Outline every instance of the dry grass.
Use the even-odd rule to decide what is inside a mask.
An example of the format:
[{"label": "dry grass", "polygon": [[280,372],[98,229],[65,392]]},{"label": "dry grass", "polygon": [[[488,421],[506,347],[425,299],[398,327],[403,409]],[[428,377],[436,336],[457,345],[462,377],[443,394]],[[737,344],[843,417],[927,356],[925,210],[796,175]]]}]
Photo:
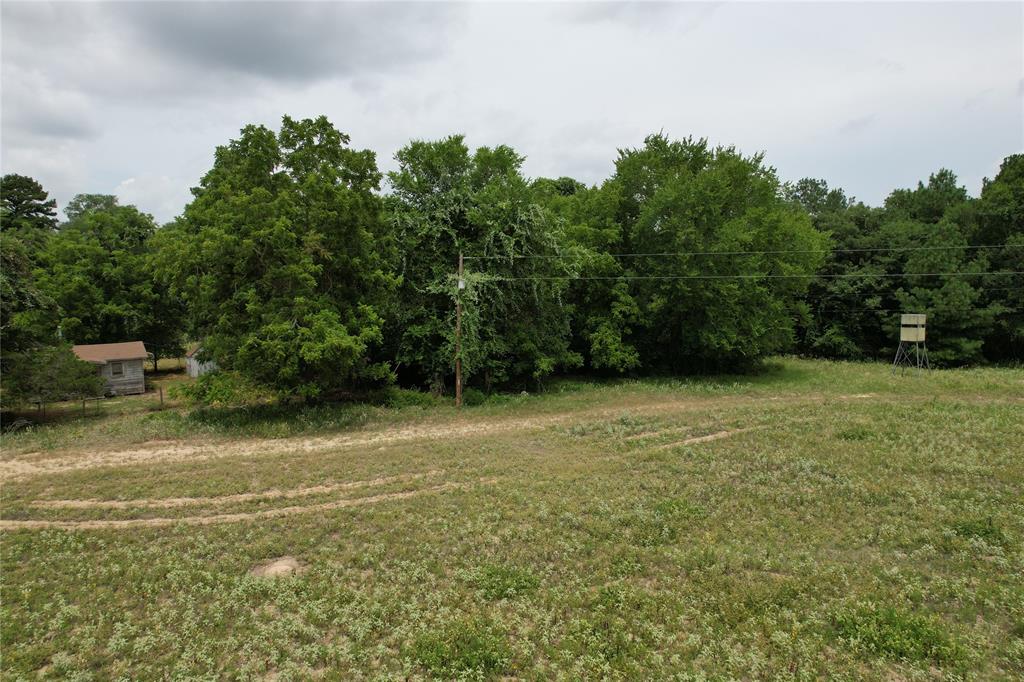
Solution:
[{"label": "dry grass", "polygon": [[785,360],[759,376],[708,380],[554,384],[544,396],[506,397],[458,414],[446,404],[391,409],[358,405],[249,412],[126,411],[7,436],[4,442],[2,618],[3,678],[132,679],[220,677],[296,679],[553,677],[628,679],[722,677],[789,679],[1006,679],[1024,674],[1024,461],[1024,371],[987,369],[892,377],[884,366]]}]

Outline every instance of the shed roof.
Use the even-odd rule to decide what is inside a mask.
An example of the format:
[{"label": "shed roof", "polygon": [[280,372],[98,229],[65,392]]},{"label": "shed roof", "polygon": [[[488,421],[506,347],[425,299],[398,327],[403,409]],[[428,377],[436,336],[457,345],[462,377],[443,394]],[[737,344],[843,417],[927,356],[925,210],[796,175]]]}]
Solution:
[{"label": "shed roof", "polygon": [[82,360],[89,362],[103,364],[110,361],[141,359],[147,359],[148,354],[142,341],[132,341],[119,343],[76,345],[72,347],[73,352]]}]

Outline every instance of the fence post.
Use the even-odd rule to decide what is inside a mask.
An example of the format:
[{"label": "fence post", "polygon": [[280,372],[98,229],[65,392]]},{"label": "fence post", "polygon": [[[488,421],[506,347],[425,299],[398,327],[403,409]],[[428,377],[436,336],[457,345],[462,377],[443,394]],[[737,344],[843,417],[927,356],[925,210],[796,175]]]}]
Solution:
[{"label": "fence post", "polygon": [[159,386],[160,406],[162,410],[164,407],[164,401],[163,390],[162,385],[160,388]]},{"label": "fence post", "polygon": [[84,397],[82,400],[82,416],[84,417],[86,413],[86,401]]}]

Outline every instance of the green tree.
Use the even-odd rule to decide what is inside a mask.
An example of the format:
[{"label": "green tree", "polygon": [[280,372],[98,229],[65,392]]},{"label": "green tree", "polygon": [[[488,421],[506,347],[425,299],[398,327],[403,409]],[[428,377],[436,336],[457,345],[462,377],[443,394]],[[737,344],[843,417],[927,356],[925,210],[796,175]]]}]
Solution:
[{"label": "green tree", "polygon": [[0,236],[0,347],[5,352],[20,352],[46,341],[55,341],[56,334],[47,339],[45,334],[40,335],[33,323],[33,318],[53,315],[56,306],[52,299],[40,290],[35,281],[28,252],[21,240],[12,233],[2,232]]},{"label": "green tree", "polygon": [[20,352],[4,371],[3,400],[5,408],[37,401],[48,402],[103,395],[104,382],[92,364],[80,360],[72,351],[70,345],[64,344],[53,346],[41,346]]},{"label": "green tree", "polygon": [[[978,228],[973,242],[983,245],[1003,245],[1002,249],[989,251],[992,270],[1006,272],[1024,272],[1024,154],[1016,154],[1005,158],[996,177],[984,180],[981,195],[977,203]],[[1024,275],[996,277],[984,291],[985,301],[997,311],[994,325],[985,342],[986,355],[995,360],[1024,360]]]},{"label": "green tree", "polygon": [[89,213],[110,213],[116,211],[119,205],[117,197],[113,195],[95,194],[78,194],[69,201],[64,211],[70,223],[74,223],[77,219]]},{"label": "green tree", "polygon": [[622,227],[616,218],[620,198],[619,185],[609,181],[601,187],[588,188],[567,178],[555,180],[540,179],[534,183],[534,190],[539,201],[561,221],[564,238],[563,253],[570,257],[581,279],[571,282],[565,298],[572,304],[572,348],[584,357],[591,370],[616,374],[638,369],[641,365],[639,353],[631,340],[640,320],[640,310],[632,295],[629,281],[616,279],[624,274],[621,261],[610,254],[624,250]]},{"label": "green tree", "polygon": [[154,276],[152,246],[158,231],[152,217],[131,206],[121,206],[113,196],[90,195],[77,197],[71,202],[80,208],[71,211],[72,218],[49,240],[36,274],[40,286],[59,306],[59,317],[49,322],[55,327],[59,326],[61,337],[76,343],[99,343],[142,339],[156,358],[180,355],[183,306]]},{"label": "green tree", "polygon": [[[983,288],[998,285],[993,278],[965,276],[958,273],[985,272],[991,269],[988,252],[969,249],[971,237],[977,233],[976,209],[965,188],[959,185],[956,175],[946,168],[930,175],[927,183],[919,182],[916,189],[895,189],[886,200],[882,223],[875,243],[879,251],[872,260],[893,275],[886,293],[888,313],[884,332],[887,342],[883,347],[886,356],[894,352],[898,331],[899,312],[921,312],[928,315],[928,342],[929,356],[935,364],[948,366],[977,362],[983,359],[983,341],[992,329],[997,311],[983,300]],[[957,273],[948,275],[917,276],[916,273]]]},{"label": "green tree", "polygon": [[829,188],[825,180],[805,178],[786,187],[787,199],[806,209],[816,229],[829,237],[836,250],[829,250],[814,280],[810,284],[803,304],[797,307],[799,350],[812,355],[842,359],[862,359],[880,356],[888,341],[884,331],[893,313],[885,307],[892,304],[891,281],[885,277],[886,269],[876,261],[883,210],[871,208],[846,196],[842,190]]},{"label": "green tree", "polygon": [[748,366],[764,356],[790,347],[794,338],[793,309],[806,290],[809,279],[822,261],[827,241],[812,225],[806,212],[785,199],[781,184],[759,154],[748,158],[730,147],[710,148],[705,140],[675,140],[652,134],[641,149],[620,150],[614,175],[602,190],[614,198],[614,218],[620,227],[616,242],[610,245],[617,253],[658,255],[619,258],[620,283],[629,283],[621,298],[627,318],[636,320],[625,340],[637,352],[641,363],[648,369],[684,372]]},{"label": "green tree", "polygon": [[928,183],[919,182],[916,189],[896,189],[886,198],[885,207],[890,217],[907,217],[928,224],[938,223],[950,208],[965,203],[969,198],[966,188],[957,184],[958,180],[955,174],[947,169],[941,169],[929,177]]},{"label": "green tree", "polygon": [[989,255],[969,250],[966,234],[970,231],[948,212],[935,224],[898,220],[884,224],[881,231],[883,243],[898,245],[907,250],[884,257],[888,271],[904,274],[892,283],[893,306],[885,330],[888,341],[886,351],[894,350],[898,332],[898,315],[902,312],[923,312],[927,314],[929,356],[934,364],[948,366],[977,362],[983,359],[983,341],[992,328],[997,311],[983,301],[983,288],[989,284],[986,278],[949,275],[918,276],[913,273],[961,273],[984,272],[990,269]]},{"label": "green tree", "polygon": [[0,238],[0,404],[4,409],[33,400],[52,400],[81,395],[97,395],[103,387],[93,366],[78,360],[66,345],[58,345],[52,324],[45,324],[56,317],[57,303],[37,284],[33,271],[39,248],[48,242],[55,223],[55,204],[35,181],[20,175],[7,175],[1,180],[3,193]]},{"label": "green tree", "polygon": [[[454,299],[461,297],[464,307],[462,360],[466,382],[477,381],[488,389],[495,384],[542,379],[559,368],[578,366],[582,359],[569,349],[569,310],[563,297],[571,267],[558,257],[560,241],[559,224],[535,200],[534,193],[520,172],[523,158],[508,146],[482,147],[471,154],[460,135],[436,141],[414,141],[397,153],[398,170],[390,174],[389,222],[402,251],[399,267],[403,283],[398,295],[399,306],[392,324],[396,338],[394,353],[407,381],[427,383],[436,391],[443,390],[454,366]],[[466,288],[459,291],[454,275],[460,252],[473,259],[467,261]]]},{"label": "green tree", "polygon": [[213,168],[205,175],[180,220],[161,236],[157,259],[159,276],[187,303],[189,331],[220,366],[281,394],[312,398],[352,387],[356,382],[386,380],[392,375],[386,362],[372,360],[373,348],[382,342],[382,311],[396,283],[387,266],[388,243],[381,221],[381,200],[376,194],[380,179],[373,152],[351,150],[348,136],[338,131],[325,117],[300,120],[284,117],[279,134],[263,126],[245,126],[239,138],[217,148]]},{"label": "green tree", "polygon": [[[979,237],[978,209],[952,172],[942,169],[913,189],[897,189],[887,197],[884,208],[873,209],[857,203],[826,199],[833,193],[822,181],[803,180],[792,187],[790,199],[808,208],[817,228],[833,237],[836,250],[826,259],[808,293],[800,348],[811,354],[843,358],[892,358],[898,339],[899,315],[903,312],[920,312],[928,315],[928,345],[931,359],[938,365],[961,364],[983,360],[984,340],[990,333],[999,311],[983,296],[987,286],[998,286],[994,278],[964,276],[958,273],[985,272],[993,267],[988,251],[970,249]],[[956,273],[921,276],[917,273]]]},{"label": "green tree", "polygon": [[56,203],[35,179],[17,174],[7,174],[0,179],[0,230],[21,240],[30,259],[34,259],[37,252],[56,228]]}]

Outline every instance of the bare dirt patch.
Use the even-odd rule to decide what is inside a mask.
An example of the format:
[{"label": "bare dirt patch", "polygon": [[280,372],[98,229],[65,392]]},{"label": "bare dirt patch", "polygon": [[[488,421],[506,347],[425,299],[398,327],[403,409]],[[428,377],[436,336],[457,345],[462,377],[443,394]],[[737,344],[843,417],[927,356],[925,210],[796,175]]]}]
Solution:
[{"label": "bare dirt patch", "polygon": [[659,450],[668,449],[673,447],[696,444],[718,440],[741,433],[753,430],[753,426],[749,428],[745,428],[721,431],[714,433],[702,436],[691,437],[680,441],[675,441],[658,446],[654,449]]},{"label": "bare dirt patch", "polygon": [[267,439],[227,443],[176,444],[154,447],[139,447],[131,449],[89,453],[78,453],[32,461],[22,457],[0,461],[0,481],[11,481],[35,476],[111,466],[141,465],[155,462],[169,463],[238,457],[252,457],[291,452],[306,453],[343,449],[379,447],[420,440],[449,439],[491,435],[515,431],[538,430],[581,419],[617,416],[623,413],[652,414],[677,412],[704,408],[723,403],[748,403],[750,399],[693,399],[636,404],[625,408],[604,408],[514,419],[467,420],[461,417],[446,423],[421,424],[366,433],[307,438]]},{"label": "bare dirt patch", "polygon": [[[260,520],[304,513],[319,512],[374,504],[385,501],[405,499],[427,493],[442,492],[470,487],[473,483],[447,483],[421,489],[339,500],[310,505],[292,506],[252,512],[164,518],[73,521],[51,520],[0,520],[0,530],[32,530],[56,528],[72,530],[93,530],[147,527],[161,527],[178,525],[195,526]],[[479,479],[478,484],[491,484],[497,480],[493,479]]]},{"label": "bare dirt patch", "polygon": [[[450,439],[483,436],[518,431],[538,430],[583,419],[606,418],[625,414],[646,415],[685,412],[719,406],[753,404],[763,400],[763,396],[730,396],[711,398],[687,398],[683,400],[666,400],[662,397],[653,397],[631,405],[612,408],[607,407],[522,418],[474,420],[461,416],[444,423],[421,424],[352,434],[300,438],[266,439],[225,443],[205,443],[189,444],[172,442],[168,445],[96,452],[73,453],[45,459],[28,460],[26,455],[0,461],[0,481],[12,481],[36,476],[103,467],[186,462],[235,457],[253,457],[285,453],[307,453],[345,449],[382,447],[420,440]],[[783,397],[784,402],[820,402],[823,396],[803,396]],[[851,399],[849,395],[838,399]]]},{"label": "bare dirt patch", "polygon": [[282,556],[268,561],[254,567],[249,571],[250,575],[257,577],[273,578],[291,575],[302,572],[304,568],[296,558],[289,556]]},{"label": "bare dirt patch", "polygon": [[142,498],[130,500],[61,499],[55,500],[38,500],[31,502],[31,506],[43,508],[89,508],[118,509],[141,508],[173,508],[192,505],[221,505],[258,500],[293,498],[404,482],[442,474],[444,470],[432,470],[424,472],[384,477],[367,480],[303,487],[285,490],[275,490],[210,497]]}]

